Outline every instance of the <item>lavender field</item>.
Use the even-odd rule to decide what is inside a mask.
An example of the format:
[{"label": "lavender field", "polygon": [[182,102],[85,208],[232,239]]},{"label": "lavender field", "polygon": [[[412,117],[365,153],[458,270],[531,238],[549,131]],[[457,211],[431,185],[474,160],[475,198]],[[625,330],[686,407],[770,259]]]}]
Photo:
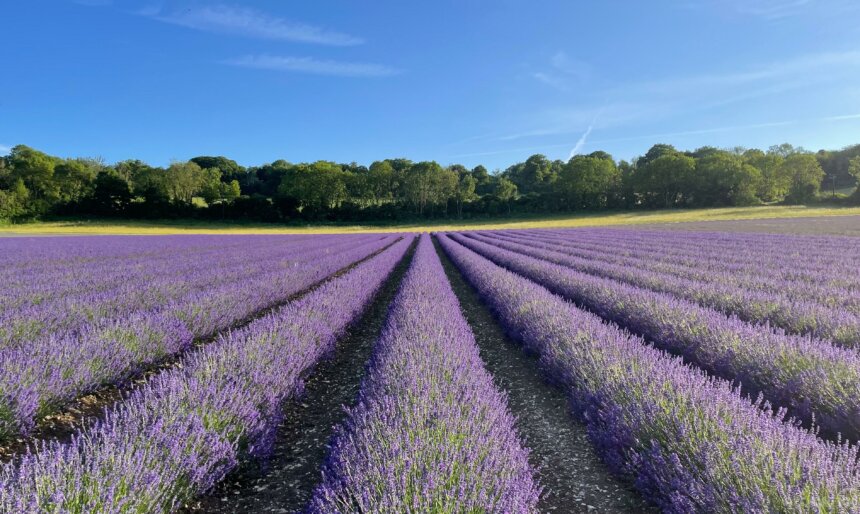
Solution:
[{"label": "lavender field", "polygon": [[860,238],[850,236],[718,231],[671,231],[648,227],[340,235],[15,237],[0,239],[0,513],[95,513],[202,512],[433,513],[485,512],[860,513]]}]

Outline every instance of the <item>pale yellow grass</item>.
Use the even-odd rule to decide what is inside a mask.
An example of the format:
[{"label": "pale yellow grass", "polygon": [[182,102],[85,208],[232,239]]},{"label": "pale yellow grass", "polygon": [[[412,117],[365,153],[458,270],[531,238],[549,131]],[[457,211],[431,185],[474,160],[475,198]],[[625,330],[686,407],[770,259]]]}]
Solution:
[{"label": "pale yellow grass", "polygon": [[401,232],[578,227],[730,220],[814,217],[821,216],[860,215],[860,207],[759,206],[755,207],[681,210],[639,211],[567,215],[548,217],[518,217],[477,220],[393,224],[320,224],[298,225],[256,224],[185,221],[180,222],[114,221],[99,220],[89,221],[62,221],[7,225],[0,225],[0,235],[121,234],[153,235],[176,234],[284,234],[309,233]]}]

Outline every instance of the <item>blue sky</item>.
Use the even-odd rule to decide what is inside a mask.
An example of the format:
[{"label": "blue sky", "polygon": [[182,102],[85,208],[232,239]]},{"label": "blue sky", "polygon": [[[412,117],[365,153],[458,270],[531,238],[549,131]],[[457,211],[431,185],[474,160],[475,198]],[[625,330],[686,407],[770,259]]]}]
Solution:
[{"label": "blue sky", "polygon": [[0,154],[20,142],[60,156],[101,156],[110,162],[135,157],[160,165],[204,154],[223,154],[249,166],[282,158],[295,162],[323,159],[367,164],[383,157],[397,157],[503,168],[536,152],[560,159],[601,149],[628,160],[662,141],[688,150],[703,145],[765,147],[787,141],[814,150],[860,143],[860,4],[854,0],[743,0],[575,1],[523,0],[350,1],[35,0],[6,2],[0,34]]}]

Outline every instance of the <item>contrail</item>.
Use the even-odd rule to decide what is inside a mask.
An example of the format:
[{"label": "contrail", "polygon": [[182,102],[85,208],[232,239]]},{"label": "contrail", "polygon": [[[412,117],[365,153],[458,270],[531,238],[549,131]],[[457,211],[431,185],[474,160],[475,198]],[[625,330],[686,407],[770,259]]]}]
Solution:
[{"label": "contrail", "polygon": [[572,159],[576,155],[577,155],[582,148],[586,143],[588,137],[593,129],[593,122],[586,130],[578,140],[575,145],[572,149],[568,158],[568,160]]},{"label": "contrail", "polygon": [[597,112],[589,125],[585,131],[576,143],[569,154],[568,161],[578,154],[581,149],[586,145],[587,139],[592,131],[598,119],[602,115],[606,108],[606,103],[604,103],[604,106]]}]

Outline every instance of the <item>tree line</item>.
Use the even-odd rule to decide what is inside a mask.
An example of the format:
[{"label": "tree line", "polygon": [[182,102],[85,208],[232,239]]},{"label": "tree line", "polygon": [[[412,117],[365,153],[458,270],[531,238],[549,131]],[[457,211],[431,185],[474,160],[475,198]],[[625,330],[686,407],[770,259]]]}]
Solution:
[{"label": "tree line", "polygon": [[17,221],[53,216],[93,216],[135,218],[201,218],[267,221],[316,220],[343,221],[379,221],[421,218],[493,216],[516,213],[558,213],[612,209],[686,208],[753,205],[765,203],[803,204],[829,197],[848,203],[860,203],[860,189],[850,197],[826,192],[853,186],[860,180],[860,145],[814,153],[784,143],[766,150],[702,148],[683,152],[670,145],[656,144],[642,157],[617,161],[603,151],[574,156],[566,162],[536,154],[503,170],[490,171],[480,165],[470,169],[459,164],[443,166],[433,161],[413,162],[405,158],[379,160],[368,166],[321,161],[295,164],[282,160],[247,168],[226,157],[202,156],[158,168],[136,159],[109,164],[100,159],[56,157],[20,144],[0,160],[0,220]]}]

